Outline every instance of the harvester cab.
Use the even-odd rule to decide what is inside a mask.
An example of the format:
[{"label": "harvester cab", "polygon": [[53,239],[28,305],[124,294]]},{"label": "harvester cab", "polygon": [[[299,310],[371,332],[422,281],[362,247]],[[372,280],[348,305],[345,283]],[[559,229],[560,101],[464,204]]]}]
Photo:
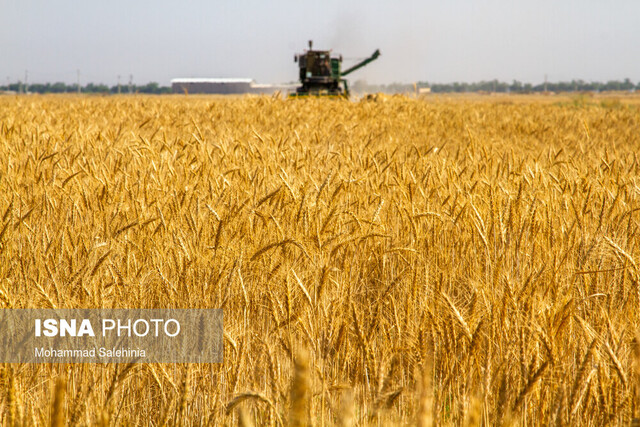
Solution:
[{"label": "harvester cab", "polygon": [[308,50],[302,54],[295,55],[294,60],[299,66],[299,78],[302,85],[291,96],[295,97],[300,96],[336,96],[349,97],[348,83],[343,77],[377,59],[380,53],[377,49],[372,56],[360,62],[344,71],[341,70],[342,56],[332,56],[331,51],[323,50],[313,50],[313,44],[310,39]]}]

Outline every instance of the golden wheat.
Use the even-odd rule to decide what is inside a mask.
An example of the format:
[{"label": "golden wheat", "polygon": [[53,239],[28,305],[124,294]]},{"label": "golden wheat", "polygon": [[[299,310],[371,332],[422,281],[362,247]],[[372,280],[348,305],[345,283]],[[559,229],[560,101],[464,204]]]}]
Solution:
[{"label": "golden wheat", "polygon": [[0,307],[224,308],[225,348],[223,364],[91,365],[3,365],[0,416],[4,425],[133,425],[432,424],[627,424],[640,418],[638,335],[640,323],[640,132],[638,98],[626,97],[621,103],[587,97],[578,103],[566,98],[507,97],[429,98],[382,97],[356,102],[316,99],[289,101],[269,97],[215,98],[191,96],[144,97],[0,96]]}]

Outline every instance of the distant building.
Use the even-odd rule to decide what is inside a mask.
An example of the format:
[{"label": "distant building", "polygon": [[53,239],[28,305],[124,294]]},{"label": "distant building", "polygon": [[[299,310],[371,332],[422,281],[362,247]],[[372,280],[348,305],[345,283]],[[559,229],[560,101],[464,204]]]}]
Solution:
[{"label": "distant building", "polygon": [[172,93],[199,94],[245,94],[249,93],[258,94],[270,94],[279,91],[285,93],[291,90],[295,90],[296,85],[284,85],[256,84],[253,79],[247,78],[179,78],[171,80]]}]

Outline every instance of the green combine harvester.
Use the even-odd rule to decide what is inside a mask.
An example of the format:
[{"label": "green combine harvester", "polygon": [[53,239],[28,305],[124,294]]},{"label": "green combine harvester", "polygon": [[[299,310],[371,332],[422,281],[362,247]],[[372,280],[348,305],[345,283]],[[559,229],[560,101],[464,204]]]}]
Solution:
[{"label": "green combine harvester", "polygon": [[322,96],[349,97],[349,90],[347,81],[344,77],[368,64],[376,59],[381,55],[378,49],[371,56],[343,71],[341,70],[342,56],[331,56],[331,51],[321,50],[313,50],[313,45],[311,39],[309,42],[309,49],[303,54],[295,55],[294,61],[298,63],[300,80],[302,86],[298,87],[295,93],[291,93],[289,97]]}]

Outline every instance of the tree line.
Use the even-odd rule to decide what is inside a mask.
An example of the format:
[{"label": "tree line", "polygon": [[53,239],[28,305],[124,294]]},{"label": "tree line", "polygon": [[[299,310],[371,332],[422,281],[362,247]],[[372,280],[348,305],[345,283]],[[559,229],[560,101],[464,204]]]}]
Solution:
[{"label": "tree line", "polygon": [[[89,83],[79,88],[82,93],[99,94],[135,93],[156,94],[160,94],[171,93],[171,88],[167,86],[161,86],[155,82],[151,82],[144,85],[120,85],[110,86],[103,84],[99,84]],[[42,94],[51,93],[71,93],[78,92],[78,84],[66,84],[62,82],[50,83],[36,83],[25,85],[21,82],[17,82],[6,85],[0,87],[0,91],[12,91],[18,93],[38,93]]]},{"label": "tree line", "polygon": [[[461,82],[445,83],[438,83],[420,82],[416,83],[416,88],[430,88],[432,93],[454,93],[477,92],[522,93],[547,92],[580,92],[589,91],[593,92],[614,91],[627,91],[640,90],[640,81],[636,85],[628,78],[622,81],[614,80],[606,82],[587,82],[583,80],[573,80],[569,82],[548,82],[535,85],[515,80],[511,83],[502,82],[497,80],[483,81],[472,83]],[[405,93],[414,91],[414,84],[394,83],[386,85],[371,85],[363,80],[358,80],[352,85],[352,89],[357,92]]]}]

